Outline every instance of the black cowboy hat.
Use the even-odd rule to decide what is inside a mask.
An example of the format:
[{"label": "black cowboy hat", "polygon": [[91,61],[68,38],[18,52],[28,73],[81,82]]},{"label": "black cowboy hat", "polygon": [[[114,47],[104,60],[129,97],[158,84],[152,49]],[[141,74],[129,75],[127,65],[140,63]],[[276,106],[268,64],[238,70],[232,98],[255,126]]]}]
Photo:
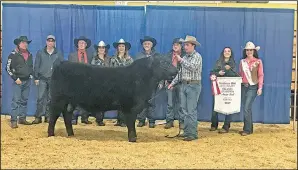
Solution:
[{"label": "black cowboy hat", "polygon": [[182,44],[183,43],[183,39],[181,38],[174,38],[172,44],[179,43],[177,44]]},{"label": "black cowboy hat", "polygon": [[96,51],[98,48],[99,47],[104,47],[108,50],[110,47],[110,45],[105,43],[104,41],[100,41],[97,46],[95,43],[94,47]]},{"label": "black cowboy hat", "polygon": [[21,36],[19,37],[14,40],[14,44],[16,45],[20,45],[18,44],[23,41],[24,42],[28,42],[26,43],[30,44],[32,40],[28,40],[27,36]]},{"label": "black cowboy hat", "polygon": [[85,36],[81,36],[78,38],[74,39],[74,44],[78,49],[78,41],[82,40],[86,42],[87,44],[86,49],[90,47],[91,45],[91,40],[85,37]]},{"label": "black cowboy hat", "polygon": [[140,39],[140,43],[143,44],[143,42],[148,41],[152,42],[153,44],[152,48],[153,47],[155,47],[157,43],[156,39],[155,39],[152,37],[148,36],[144,36],[144,39]]},{"label": "black cowboy hat", "polygon": [[121,38],[118,42],[114,42],[113,44],[114,48],[117,48],[119,44],[124,44],[126,48],[127,49],[124,49],[128,51],[131,47],[131,44],[128,42],[126,42],[122,39]]}]

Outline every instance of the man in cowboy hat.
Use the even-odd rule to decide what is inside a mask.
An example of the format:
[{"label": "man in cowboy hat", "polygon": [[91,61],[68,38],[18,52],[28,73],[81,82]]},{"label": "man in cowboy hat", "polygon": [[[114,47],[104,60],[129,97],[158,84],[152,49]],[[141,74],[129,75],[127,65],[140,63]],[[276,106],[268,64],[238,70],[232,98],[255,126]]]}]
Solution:
[{"label": "man in cowboy hat", "polygon": [[35,115],[35,120],[31,123],[36,124],[38,124],[42,122],[42,118],[41,118],[45,111],[45,118],[44,122],[48,122],[49,120],[49,112],[48,114],[49,109],[48,104],[50,100],[49,90],[51,75],[52,75],[53,67],[54,67],[59,64],[64,60],[63,55],[60,51],[56,49],[55,40],[55,36],[51,35],[48,35],[46,39],[46,46],[37,52],[34,64],[34,77],[38,92],[37,93],[37,107]]},{"label": "man in cowboy hat", "polygon": [[[148,36],[146,36],[142,39],[140,39],[140,42],[143,47],[143,51],[139,53],[136,55],[136,59],[141,59],[141,58],[157,56],[162,56],[157,52],[156,52],[154,48],[156,45],[157,43],[155,38]],[[154,100],[156,92],[153,92],[152,94],[152,98],[149,102],[148,108],[144,108],[144,109],[138,116],[138,117],[139,122],[137,126],[140,127],[146,126],[145,125],[146,116],[149,120],[149,128],[154,128],[155,126],[155,121],[153,117],[155,108],[155,100]],[[159,83],[159,88],[162,87],[162,82]]]},{"label": "man in cowboy hat", "polygon": [[[181,65],[181,69],[180,69],[178,74],[168,87],[168,89],[172,89],[174,85],[175,85],[180,81],[181,83],[180,95],[181,97],[181,107],[182,115],[184,118],[184,125],[183,129],[184,133],[181,134],[185,141],[189,141],[193,140],[198,139],[197,124],[198,126],[197,115],[197,105],[201,90],[201,84],[202,62],[202,57],[195,49],[196,46],[200,45],[200,44],[195,37],[187,35],[184,41],[184,47],[186,54],[181,59],[181,56],[177,54],[176,56],[177,60]],[[179,77],[181,80],[178,80]]]},{"label": "man in cowboy hat", "polygon": [[6,70],[13,80],[12,89],[13,92],[11,112],[11,128],[18,128],[17,121],[17,116],[19,116],[18,124],[31,125],[31,123],[26,121],[27,109],[27,103],[29,95],[31,82],[31,78],[33,77],[33,63],[32,54],[28,50],[28,44],[30,44],[32,40],[28,40],[27,36],[20,36],[14,40],[14,44],[18,47],[12,51],[8,57],[8,60],[6,66]]},{"label": "man in cowboy hat", "polygon": [[[82,63],[89,64],[91,63],[93,55],[92,52],[86,50],[91,46],[91,40],[85,37],[86,36],[81,36],[78,38],[74,39],[74,44],[77,49],[73,52],[69,54],[68,59],[69,61]],[[72,119],[72,124],[77,124],[77,117],[75,113],[78,111],[82,112],[81,113],[81,122],[87,124],[91,124],[93,123],[88,120],[90,114],[81,108],[79,107],[74,110],[73,121]]]},{"label": "man in cowboy hat", "polygon": [[[181,119],[180,108],[179,85],[177,85],[172,89],[166,89],[167,93],[168,102],[167,103],[166,122],[165,129],[170,129],[168,128],[174,127],[174,119],[175,115],[179,114],[179,120],[180,128],[183,121]],[[172,61],[173,66],[177,67],[178,69],[179,70],[181,66],[180,63],[178,63],[176,56],[176,54],[183,56],[185,55],[185,52],[182,45],[183,39],[179,38],[174,38],[172,44],[172,48],[170,51],[165,57]],[[165,80],[165,85],[168,86],[172,81],[173,80]]]}]

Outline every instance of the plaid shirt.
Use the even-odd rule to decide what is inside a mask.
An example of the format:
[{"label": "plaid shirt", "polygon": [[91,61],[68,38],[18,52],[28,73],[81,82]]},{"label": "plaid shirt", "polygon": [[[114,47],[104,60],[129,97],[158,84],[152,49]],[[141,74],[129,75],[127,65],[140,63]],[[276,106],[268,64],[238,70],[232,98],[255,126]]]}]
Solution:
[{"label": "plaid shirt", "polygon": [[[180,68],[179,72],[172,82],[171,84],[174,85],[183,80],[189,81],[190,80],[201,80],[202,66],[202,58],[200,54],[198,52],[194,51],[189,55],[187,54],[183,56],[182,60],[180,62],[182,68]],[[180,76],[180,80],[178,80],[178,76]]]}]

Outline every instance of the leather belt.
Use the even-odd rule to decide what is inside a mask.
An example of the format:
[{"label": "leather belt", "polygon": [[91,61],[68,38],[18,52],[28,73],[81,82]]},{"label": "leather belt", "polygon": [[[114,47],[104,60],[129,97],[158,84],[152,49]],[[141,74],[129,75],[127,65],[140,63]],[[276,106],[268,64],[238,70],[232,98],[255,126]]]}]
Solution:
[{"label": "leather belt", "polygon": [[182,80],[181,82],[184,84],[199,84],[202,82],[199,80]]}]

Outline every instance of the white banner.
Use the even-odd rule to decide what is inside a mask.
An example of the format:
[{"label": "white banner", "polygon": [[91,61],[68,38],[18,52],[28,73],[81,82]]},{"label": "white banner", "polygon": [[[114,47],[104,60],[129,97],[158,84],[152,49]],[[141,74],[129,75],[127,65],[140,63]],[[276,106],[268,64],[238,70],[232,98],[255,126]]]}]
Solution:
[{"label": "white banner", "polygon": [[240,77],[217,77],[218,84],[221,94],[217,95],[215,95],[214,111],[227,115],[231,114],[238,113],[240,112],[241,104],[241,88],[242,78]]}]

